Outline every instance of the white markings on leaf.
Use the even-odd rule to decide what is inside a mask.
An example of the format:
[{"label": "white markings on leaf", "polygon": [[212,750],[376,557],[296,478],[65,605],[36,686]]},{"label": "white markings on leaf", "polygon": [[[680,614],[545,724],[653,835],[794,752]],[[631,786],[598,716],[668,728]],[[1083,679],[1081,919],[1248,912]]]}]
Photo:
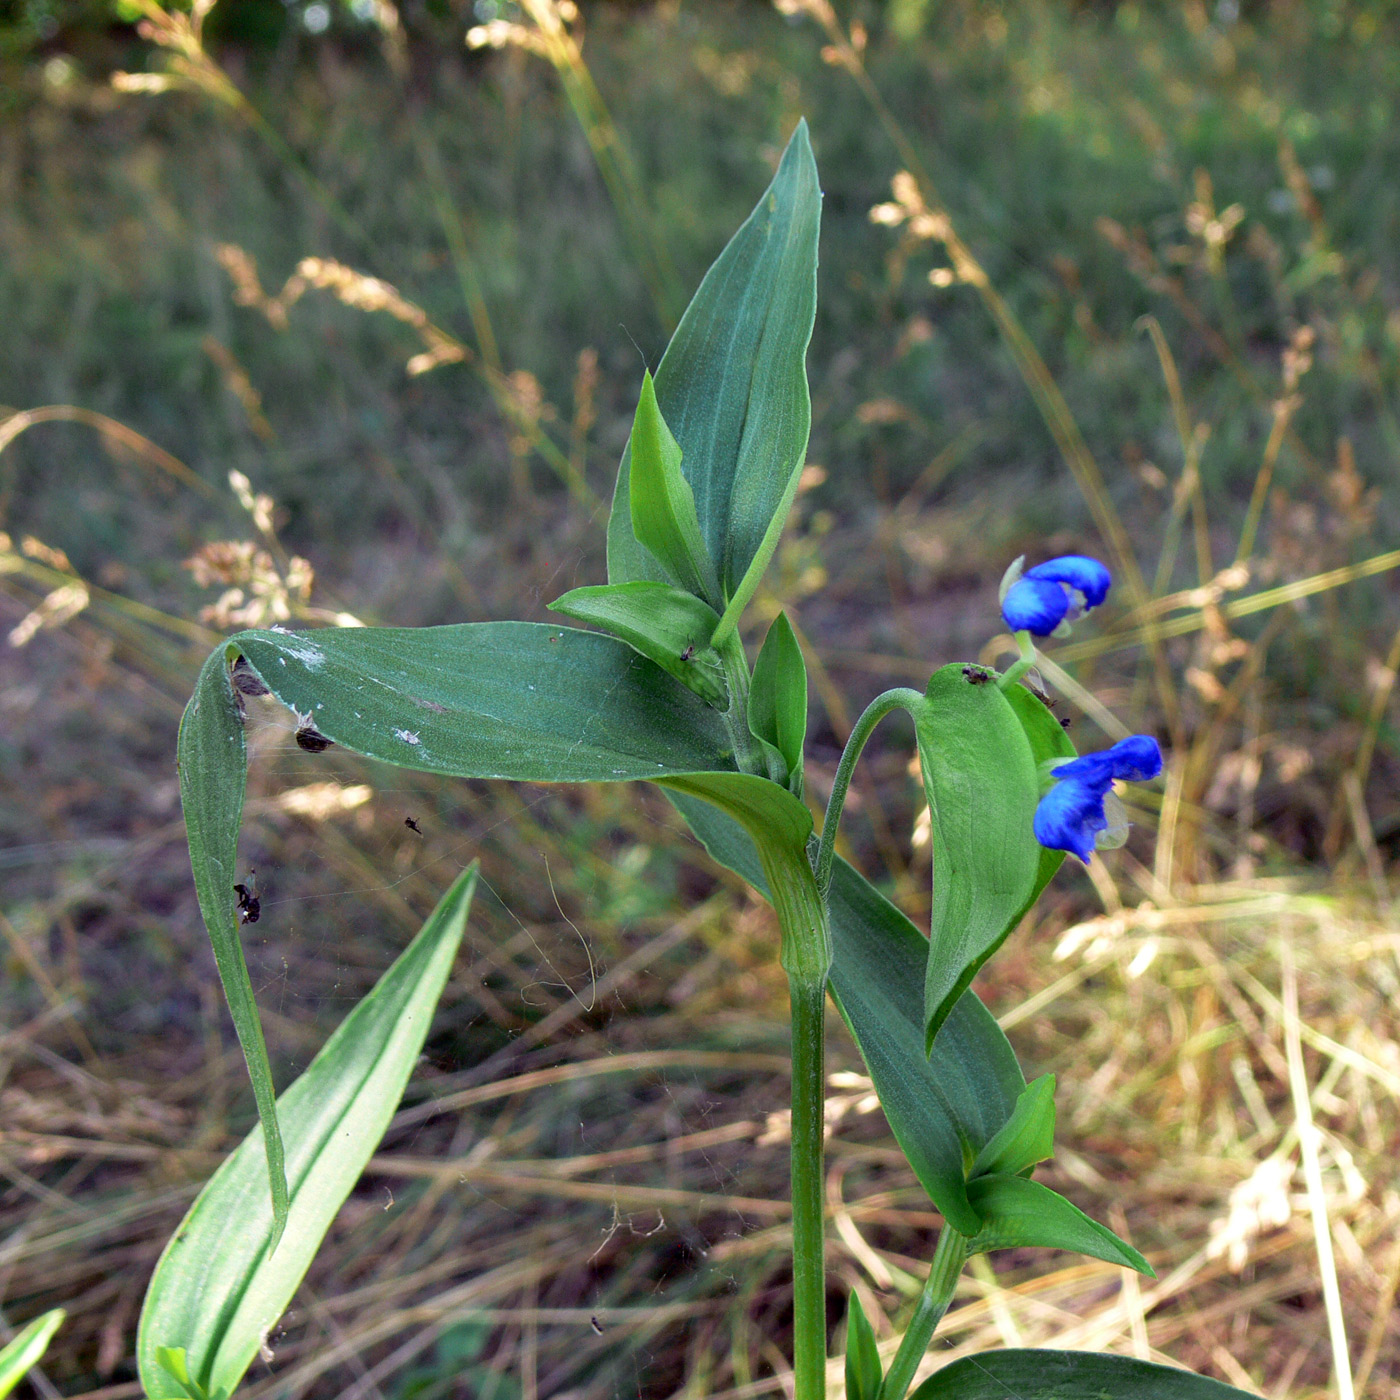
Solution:
[{"label": "white markings on leaf", "polygon": [[393,731],[394,736],[407,744],[414,746],[418,746],[421,742],[418,734],[404,729],[395,728]]}]

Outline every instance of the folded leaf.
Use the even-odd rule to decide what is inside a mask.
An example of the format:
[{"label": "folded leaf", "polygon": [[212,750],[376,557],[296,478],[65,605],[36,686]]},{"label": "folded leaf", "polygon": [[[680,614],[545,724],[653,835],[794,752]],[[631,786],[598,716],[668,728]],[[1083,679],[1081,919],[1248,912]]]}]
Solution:
[{"label": "folded leaf", "polygon": [[[682,452],[660,412],[650,372],[646,372],[630,439],[630,508],[634,536],[657,560],[673,583],[684,591],[719,608],[724,605],[716,569],[702,537],[691,486],[682,472]],[[709,633],[702,640],[708,643]]]},{"label": "folded leaf", "polygon": [[[957,1230],[975,1236],[982,1222],[968,1200],[965,1174],[978,1152],[1011,1117],[1025,1083],[1010,1046],[993,1017],[971,991],[963,996],[950,1014],[929,1058],[924,1054],[922,981],[928,943],[913,925],[850,865],[839,859],[834,863],[829,908],[834,957],[830,977],[830,991],[863,1056],[893,1133],[931,1200]],[[692,797],[674,793],[671,799],[713,858],[768,894],[755,845],[738,823]]]},{"label": "folded leaf", "polygon": [[729,697],[720,656],[707,642],[719,620],[714,610],[702,600],[669,584],[640,581],[630,583],[584,587],[572,590],[548,605],[550,609],[610,632],[669,673],[716,709],[728,709]]},{"label": "folded leaf", "polygon": [[[691,485],[700,528],[728,604],[716,644],[732,629],[777,544],[805,457],[811,415],[804,360],[815,316],[817,240],[821,197],[806,124],[800,121],[767,192],[710,269],[686,311],[657,370],[654,387],[659,408],[682,450],[682,471]],[[608,530],[608,581],[665,580],[665,574],[633,533],[629,450],[621,461]]]},{"label": "folded leaf", "polygon": [[996,684],[976,682],[957,664],[942,667],[929,682],[924,704],[913,709],[924,784],[930,807],[933,854],[933,900],[925,984],[926,1037],[930,1046],[946,1016],[980,967],[1002,943],[1031,903],[1042,862],[1031,824],[1039,796],[1039,781],[1031,746],[1017,712]]},{"label": "folded leaf", "polygon": [[1027,1085],[1018,1098],[1012,1117],[980,1151],[972,1167],[971,1175],[1019,1174],[1052,1156],[1054,1147],[1055,1109],[1054,1103],[1055,1075],[1046,1074]]},{"label": "folded leaf", "polygon": [[800,648],[793,630],[784,613],[780,613],[771,625],[754,666],[749,702],[749,725],[756,738],[776,749],[783,761],[790,790],[800,798],[802,789],[803,752],[807,725],[807,674]]},{"label": "folded leaf", "polygon": [[1069,1250],[1127,1267],[1149,1276],[1156,1276],[1147,1261],[1133,1248],[1048,1187],[1017,1175],[979,1176],[968,1183],[968,1196],[983,1221],[981,1230],[967,1242],[969,1255],[1004,1248],[1041,1247]]},{"label": "folded leaf", "polygon": [[877,1400],[883,1376],[882,1366],[873,1330],[866,1316],[857,1292],[851,1291],[848,1309],[845,1368],[846,1400]]},{"label": "folded leaf", "polygon": [[911,1400],[1240,1400],[1252,1393],[1185,1371],[1117,1355],[1032,1349],[983,1351],[958,1361],[935,1373],[914,1391]]},{"label": "folded leaf", "polygon": [[[1043,772],[1043,765],[1057,759],[1073,759],[1077,752],[1064,728],[1046,704],[1023,685],[1013,685],[1005,693],[1008,702],[1020,721],[1029,743],[1038,776]],[[1046,885],[1063,863],[1065,852],[1042,847],[1039,851],[1039,864],[1033,890],[1026,908],[1034,904]]]},{"label": "folded leaf", "polygon": [[184,1393],[169,1365],[181,1351],[190,1384],[205,1393],[232,1392],[295,1292],[326,1232],[382,1137],[419,1055],[440,994],[458,948],[476,882],[475,865],[457,879],[415,939],[334,1033],[304,1072],[278,1099],[278,1111],[287,1154],[290,1212],[275,1252],[276,1225],[267,1190],[262,1128],[254,1128],[203,1189],[164,1252],[147,1291],[137,1339],[138,1367],[148,1397],[174,1397]]}]

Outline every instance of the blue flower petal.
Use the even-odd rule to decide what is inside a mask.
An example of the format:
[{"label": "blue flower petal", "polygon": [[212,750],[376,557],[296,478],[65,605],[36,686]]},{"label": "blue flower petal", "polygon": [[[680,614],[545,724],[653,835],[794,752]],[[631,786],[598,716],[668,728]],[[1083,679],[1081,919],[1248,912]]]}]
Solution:
[{"label": "blue flower petal", "polygon": [[1036,839],[1042,847],[1072,852],[1087,864],[1093,852],[1096,833],[1107,828],[1107,821],[1104,811],[1104,792],[1093,785],[1071,779],[1056,784],[1041,800],[1034,815],[1033,828]]},{"label": "blue flower petal", "polygon": [[1049,581],[1064,584],[1077,590],[1084,596],[1086,608],[1096,607],[1103,602],[1111,586],[1111,575],[1106,566],[1099,561],[1087,556],[1069,555],[1049,560],[1026,571],[1024,578]]},{"label": "blue flower petal", "polygon": [[1114,778],[1130,781],[1145,781],[1156,777],[1162,771],[1163,759],[1160,747],[1155,739],[1147,735],[1133,735],[1114,745],[1107,753],[1112,759],[1112,773]]},{"label": "blue flower petal", "polygon": [[1028,631],[1037,636],[1047,636],[1054,632],[1068,611],[1069,598],[1064,587],[1058,582],[1022,576],[1008,591],[1002,603],[1002,618],[1011,632]]}]

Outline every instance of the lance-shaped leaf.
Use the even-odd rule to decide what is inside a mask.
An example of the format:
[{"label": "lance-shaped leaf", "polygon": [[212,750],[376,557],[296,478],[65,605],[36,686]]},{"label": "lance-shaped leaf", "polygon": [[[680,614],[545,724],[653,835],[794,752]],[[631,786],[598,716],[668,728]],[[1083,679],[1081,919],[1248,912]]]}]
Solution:
[{"label": "lance-shaped leaf", "polygon": [[1035,758],[1020,717],[997,685],[972,682],[956,663],[943,668],[931,677],[923,704],[913,708],[924,784],[930,808],[933,855],[933,898],[925,984],[926,1035],[929,1044],[978,969],[1005,939],[1035,897],[1042,855],[1031,826],[1040,790]]},{"label": "lance-shaped leaf", "polygon": [[719,620],[715,611],[699,598],[665,583],[637,581],[631,583],[581,587],[568,592],[548,605],[550,609],[580,621],[591,623],[619,638],[680,681],[709,704],[720,709],[728,709],[729,697],[721,657],[707,642]]},{"label": "lance-shaped leaf", "polygon": [[54,1334],[65,1319],[65,1310],[60,1308],[44,1313],[19,1330],[11,1340],[0,1351],[0,1400],[7,1396],[24,1376],[40,1361]]},{"label": "lance-shaped leaf", "polygon": [[[929,1056],[925,1056],[922,983],[928,940],[854,868],[838,858],[834,865],[828,904],[834,955],[829,987],[868,1068],[890,1127],[925,1190],[950,1223],[965,1235],[976,1235],[982,1223],[967,1197],[966,1173],[979,1151],[1011,1117],[1025,1084],[1011,1047],[993,1017],[971,991],[958,1000]],[[749,835],[723,812],[678,793],[671,799],[712,857],[767,895],[760,858]]]},{"label": "lance-shaped leaf", "polygon": [[866,1316],[858,1294],[852,1289],[848,1306],[845,1368],[846,1400],[877,1400],[883,1376],[882,1366],[873,1330]]},{"label": "lance-shaped leaf", "polygon": [[983,1222],[981,1229],[967,1243],[969,1254],[1009,1248],[1042,1247],[1069,1250],[1133,1269],[1148,1276],[1156,1276],[1148,1263],[1137,1251],[1050,1188],[1019,1175],[990,1175],[974,1178],[967,1187],[970,1200]]},{"label": "lance-shaped leaf", "polygon": [[[1014,685],[1004,692],[1008,702],[1020,721],[1031,749],[1037,775],[1043,774],[1045,765],[1056,760],[1073,759],[1077,752],[1063,727],[1045,702],[1023,685]],[[1039,864],[1032,893],[1027,907],[1033,904],[1063,862],[1065,852],[1042,847],[1039,851]]]},{"label": "lance-shaped leaf", "polygon": [[780,779],[800,798],[802,789],[803,753],[807,723],[807,674],[799,644],[785,613],[780,613],[771,625],[754,667],[749,700],[749,725],[754,736],[781,756],[784,771]]},{"label": "lance-shaped leaf", "polygon": [[987,1350],[957,1361],[934,1374],[914,1391],[910,1400],[1246,1400],[1254,1400],[1252,1393],[1182,1370],[1118,1355],[1041,1349]]},{"label": "lance-shaped leaf", "polygon": [[1046,1074],[1027,1085],[1018,1098],[1012,1117],[982,1148],[972,1166],[971,1175],[1019,1174],[1052,1156],[1054,1147],[1055,1109],[1054,1103],[1055,1075]]},{"label": "lance-shaped leaf", "polygon": [[[659,408],[682,450],[682,470],[691,486],[700,528],[727,604],[715,644],[727,639],[777,545],[804,460],[811,419],[804,359],[815,316],[817,244],[821,197],[806,124],[799,122],[768,190],[710,269],[686,311],[657,370],[654,387]],[[608,530],[608,581],[665,580],[666,575],[634,534],[630,490],[630,453],[623,453]]]},{"label": "lance-shaped leaf", "polygon": [[256,1127],[206,1184],[160,1259],[146,1295],[138,1333],[137,1358],[145,1393],[152,1398],[232,1392],[292,1297],[330,1225],[382,1137],[418,1057],[461,938],[476,881],[475,865],[456,880],[413,942],[341,1024],[301,1076],[279,1097],[278,1110],[287,1152],[290,1211],[280,1242],[268,1196],[262,1131]]},{"label": "lance-shaped leaf", "polygon": [[717,573],[700,530],[692,488],[682,471],[682,451],[660,412],[650,372],[646,372],[630,439],[630,503],[633,534],[657,560],[671,581],[688,593],[719,608],[724,606]]},{"label": "lance-shaped leaf", "polygon": [[180,726],[180,782],[195,885],[229,1006],[246,1058],[266,1139],[276,1221],[285,1220],[287,1202],[271,1072],[235,921],[237,843],[246,779],[246,753],[240,700],[233,687],[228,660],[241,654],[245,688],[253,675],[319,736],[397,766],[457,776],[570,782],[613,781],[734,768],[724,723],[718,713],[622,642],[600,634],[536,624],[490,623],[419,629],[327,629],[302,635],[274,630],[243,632],[219,647],[206,663]]}]

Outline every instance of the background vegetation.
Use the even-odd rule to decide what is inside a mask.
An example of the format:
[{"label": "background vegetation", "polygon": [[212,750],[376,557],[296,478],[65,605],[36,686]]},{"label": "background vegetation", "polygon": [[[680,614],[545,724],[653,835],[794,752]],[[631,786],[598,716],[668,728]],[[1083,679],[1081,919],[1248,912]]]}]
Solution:
[{"label": "background vegetation", "polygon": [[[1273,1397],[1400,1393],[1397,939],[1392,900],[1400,826],[1397,396],[1400,328],[1400,19],[1382,2],[1040,3],[591,3],[567,26],[560,5],[489,0],[221,0],[197,32],[134,2],[10,0],[0,5],[0,748],[0,1338],[51,1305],[70,1311],[35,1383],[41,1395],[134,1396],[134,1322],[154,1258],[203,1178],[248,1126],[252,1107],[192,894],[173,770],[175,727],[200,659],[236,617],[408,624],[540,615],[558,592],[603,578],[601,524],[639,381],[703,270],[751,204],[798,114],[809,117],[826,192],[808,485],[757,614],[789,607],[813,648],[813,786],[821,798],[850,718],[874,691],[960,657],[995,660],[995,582],[1010,557],[1082,549],[1115,562],[1117,600],[1055,655],[1102,706],[1062,705],[1088,748],[1119,720],[1161,733],[1173,756],[1162,806],[1090,877],[1065,875],[982,987],[1032,1070],[1061,1074],[1061,1150],[1047,1177],[1146,1251],[1161,1276],[1152,1288],[1083,1260],[997,1256],[972,1275],[935,1351],[1026,1341],[1164,1355]],[[656,793],[449,783],[294,747],[289,718],[255,706],[246,853],[263,900],[247,944],[279,1073],[290,1078],[417,927],[451,876],[479,854],[484,877],[461,960],[407,1103],[247,1391],[289,1397],[751,1396],[781,1393],[784,1008],[770,916],[689,843]],[[840,1029],[832,1033],[833,1301],[857,1287],[882,1337],[896,1336],[936,1223],[893,1148]],[[927,867],[907,738],[892,730],[860,779],[849,852],[917,919],[927,914]],[[1346,1320],[1349,1354],[1329,1347],[1328,1311]]]}]

